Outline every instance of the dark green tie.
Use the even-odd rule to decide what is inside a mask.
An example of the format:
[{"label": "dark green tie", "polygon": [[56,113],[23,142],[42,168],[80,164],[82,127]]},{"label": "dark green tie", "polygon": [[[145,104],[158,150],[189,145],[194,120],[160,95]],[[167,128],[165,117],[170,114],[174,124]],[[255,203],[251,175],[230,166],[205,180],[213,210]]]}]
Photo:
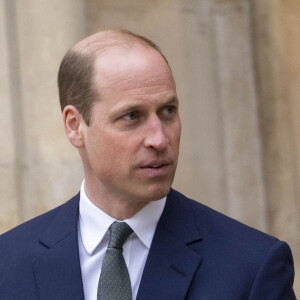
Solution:
[{"label": "dark green tie", "polygon": [[102,264],[101,273],[98,286],[97,296],[97,300],[132,300],[132,292],[130,279],[127,267],[122,253],[124,244],[129,235],[133,232],[129,225],[124,222],[115,222],[109,227],[110,233],[110,237],[108,247],[103,260]]}]

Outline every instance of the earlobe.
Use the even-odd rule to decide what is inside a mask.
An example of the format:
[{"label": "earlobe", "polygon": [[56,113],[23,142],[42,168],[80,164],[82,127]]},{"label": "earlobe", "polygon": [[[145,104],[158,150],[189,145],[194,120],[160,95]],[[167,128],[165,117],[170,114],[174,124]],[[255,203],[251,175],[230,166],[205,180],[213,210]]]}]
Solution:
[{"label": "earlobe", "polygon": [[75,107],[71,105],[69,105],[64,108],[63,113],[63,119],[65,132],[70,142],[74,147],[79,148],[83,147],[84,143],[83,142],[83,137],[82,126],[83,120],[81,115]]}]

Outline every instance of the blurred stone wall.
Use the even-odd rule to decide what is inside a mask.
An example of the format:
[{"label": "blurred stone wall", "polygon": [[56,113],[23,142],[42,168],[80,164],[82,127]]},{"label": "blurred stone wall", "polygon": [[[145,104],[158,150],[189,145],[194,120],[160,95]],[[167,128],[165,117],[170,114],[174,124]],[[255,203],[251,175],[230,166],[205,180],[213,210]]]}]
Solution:
[{"label": "blurred stone wall", "polygon": [[[293,251],[297,274],[300,269],[300,129],[300,0],[294,0],[123,0],[0,0],[0,140],[0,185],[1,191],[0,208],[0,233],[62,203],[78,191],[83,176],[79,156],[65,138],[59,109],[56,79],[59,63],[66,50],[83,37],[104,28],[123,27],[146,36],[156,41],[166,55],[172,67],[177,83],[183,127],[183,132],[180,159],[174,187],[189,196],[245,223],[288,241]],[[296,275],[295,289],[300,296],[300,276]]]}]

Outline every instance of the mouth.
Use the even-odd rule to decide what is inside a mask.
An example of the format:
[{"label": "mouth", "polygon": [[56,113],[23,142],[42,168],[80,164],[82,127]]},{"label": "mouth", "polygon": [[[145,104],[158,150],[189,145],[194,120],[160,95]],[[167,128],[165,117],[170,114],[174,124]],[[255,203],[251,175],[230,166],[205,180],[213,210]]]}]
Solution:
[{"label": "mouth", "polygon": [[164,160],[155,160],[148,162],[141,165],[141,168],[151,168],[155,169],[170,165],[171,163],[170,161]]},{"label": "mouth", "polygon": [[164,176],[168,174],[169,167],[171,164],[171,162],[167,161],[155,161],[144,164],[140,168],[140,169],[145,176],[149,177]]},{"label": "mouth", "polygon": [[161,164],[157,165],[149,165],[141,168],[150,168],[157,169],[162,167],[166,165],[164,164]]}]

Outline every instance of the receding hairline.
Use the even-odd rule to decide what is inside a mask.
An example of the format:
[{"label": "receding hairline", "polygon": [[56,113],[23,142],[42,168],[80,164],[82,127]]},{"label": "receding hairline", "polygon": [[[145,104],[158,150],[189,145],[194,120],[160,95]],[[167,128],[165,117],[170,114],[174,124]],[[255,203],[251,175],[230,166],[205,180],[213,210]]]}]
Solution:
[{"label": "receding hairline", "polygon": [[117,54],[122,56],[131,50],[142,49],[154,51],[163,58],[172,74],[171,69],[166,58],[156,44],[147,38],[124,29],[117,28],[100,31],[78,42],[71,48],[67,51],[60,65],[58,76],[58,82],[60,103],[62,112],[66,105],[74,105],[82,115],[87,125],[89,125],[91,114],[91,109],[96,100],[100,98],[98,92],[94,85],[95,67],[96,60],[117,51]]},{"label": "receding hairline", "polygon": [[163,58],[166,62],[169,67],[169,64],[166,58],[159,48],[154,42],[147,38],[129,31],[125,29],[119,28],[109,29],[100,31],[82,40],[77,43],[69,50],[76,53],[80,55],[86,56],[95,57],[99,55],[104,55],[113,49],[118,50],[124,51],[128,51],[133,48],[138,47],[151,48],[157,51]]}]

